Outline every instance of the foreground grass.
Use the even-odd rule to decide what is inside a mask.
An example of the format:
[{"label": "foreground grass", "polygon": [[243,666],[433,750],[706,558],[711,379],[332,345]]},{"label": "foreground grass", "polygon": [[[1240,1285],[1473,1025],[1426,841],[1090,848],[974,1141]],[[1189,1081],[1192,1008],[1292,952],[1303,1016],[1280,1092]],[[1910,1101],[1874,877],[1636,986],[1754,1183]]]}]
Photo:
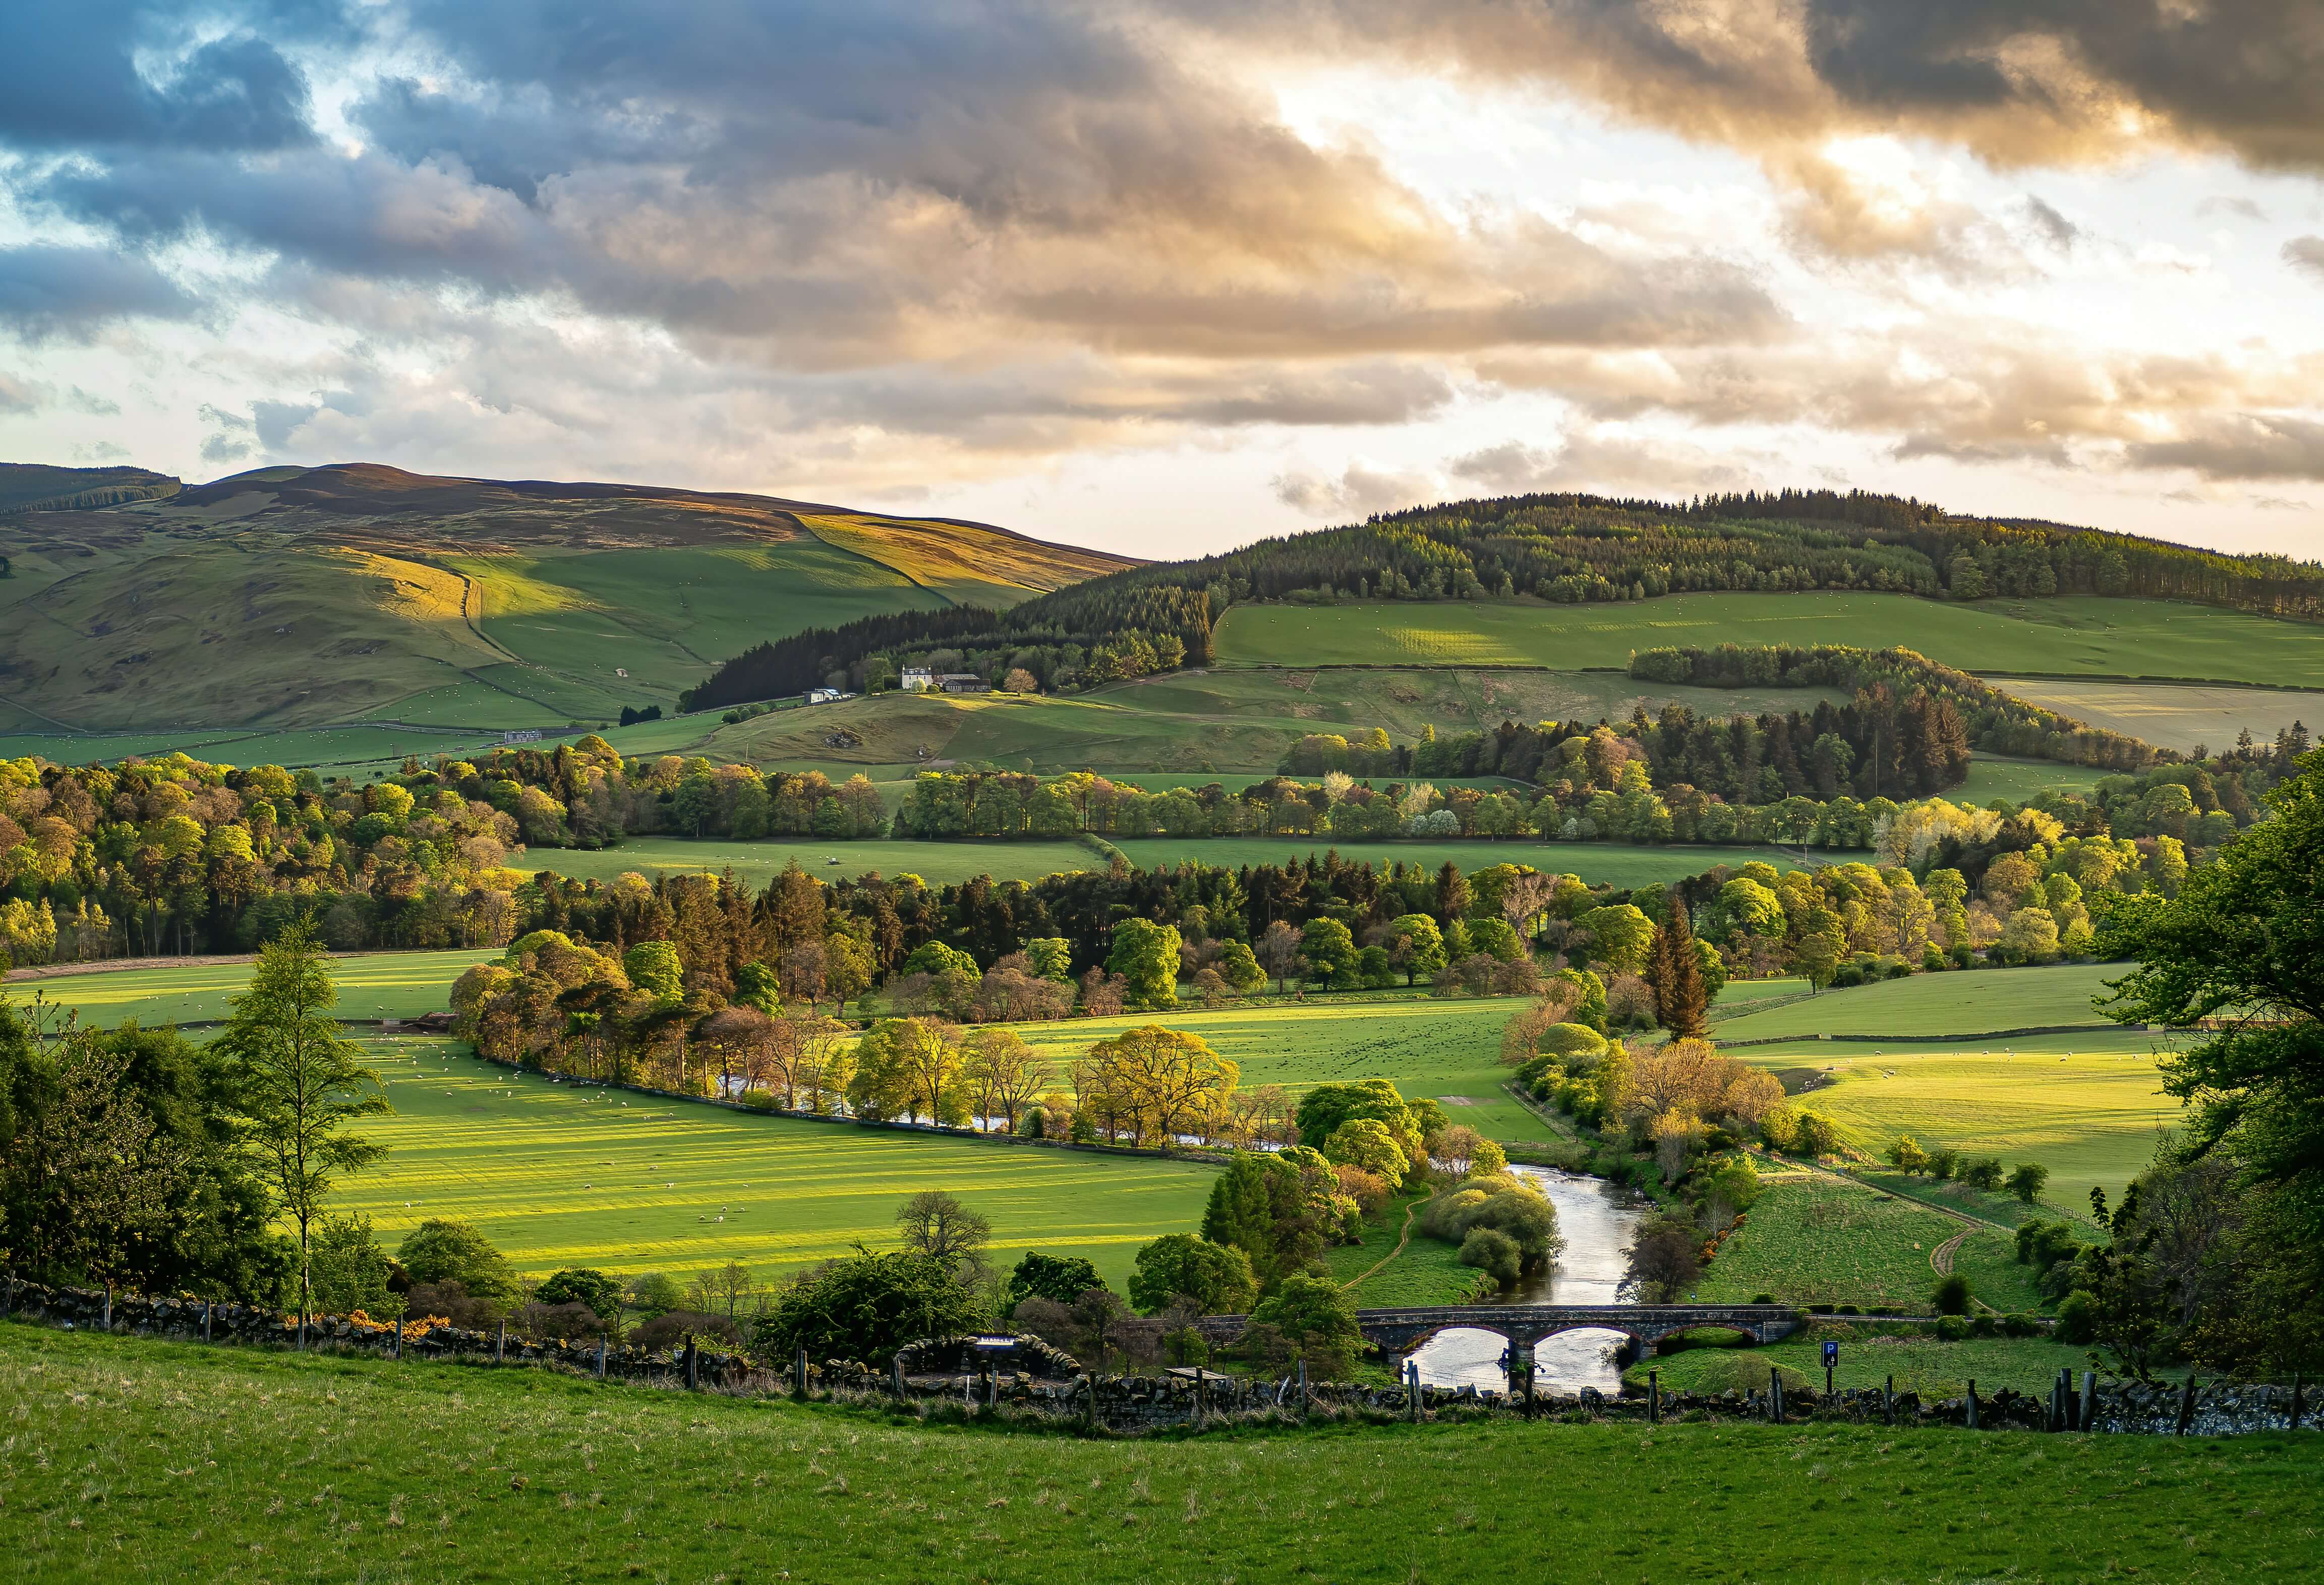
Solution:
[{"label": "foreground grass", "polygon": [[2324,1438],[2271,1436],[2216,1442],[1737,1424],[1637,1426],[1499,1424],[1251,1433],[1131,1443],[900,1424],[848,1412],[609,1387],[537,1373],[210,1350],[0,1326],[0,1528],[21,1580],[1799,1580],[2309,1577],[2324,1559]]},{"label": "foreground grass", "polygon": [[1028,1247],[1087,1257],[1119,1288],[1138,1248],[1160,1234],[1196,1225],[1215,1171],[1208,1166],[974,1142],[755,1115],[718,1107],[558,1083],[483,1062],[454,1041],[418,1038],[370,1043],[396,1115],[366,1122],[364,1132],[391,1147],[379,1166],[342,1180],[333,1209],[369,1213],[390,1246],[425,1217],[469,1219],[521,1269],[541,1275],[567,1264],[685,1276],[733,1259],[767,1278],[779,1270],[844,1254],[858,1240],[890,1248],[896,1206],[919,1189],[946,1188],[993,1221],[996,1258],[1007,1267]]}]

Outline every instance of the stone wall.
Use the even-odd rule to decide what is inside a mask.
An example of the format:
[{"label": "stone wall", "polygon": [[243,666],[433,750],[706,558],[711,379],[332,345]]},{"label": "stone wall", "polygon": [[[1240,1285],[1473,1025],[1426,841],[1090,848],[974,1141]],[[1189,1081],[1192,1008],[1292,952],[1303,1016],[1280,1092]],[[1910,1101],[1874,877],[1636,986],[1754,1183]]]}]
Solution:
[{"label": "stone wall", "polygon": [[[1016,1337],[1010,1368],[992,1371],[981,1362],[975,1337],[922,1339],[899,1351],[902,1372],[835,1359],[807,1366],[809,1398],[902,1400],[922,1413],[945,1406],[1086,1424],[1130,1433],[1212,1420],[1409,1418],[1416,1405],[1405,1387],[1331,1381],[1269,1380],[1185,1372],[1090,1378],[1071,1357],[1032,1337]],[[327,1316],[309,1320],[308,1347],[430,1361],[500,1362],[676,1389],[689,1386],[687,1351],[522,1340],[502,1332],[383,1323]],[[66,1329],[200,1342],[245,1346],[296,1347],[296,1318],[246,1305],[115,1295],[90,1291],[17,1284],[0,1292],[14,1320]],[[2223,1384],[2099,1384],[2093,1392],[2090,1430],[2107,1433],[2227,1435],[2318,1427],[2314,1394],[2287,1387]],[[1644,1389],[1536,1397],[1480,1388],[1421,1387],[1416,1409],[1432,1419],[1531,1415],[1550,1420],[1768,1420],[1774,1417],[1766,1392],[1661,1393],[1652,1411]],[[1783,1393],[1782,1421],[1966,1426],[1972,1417],[1966,1397],[1924,1402],[1909,1391],[1889,1398],[1880,1388],[1847,1388],[1827,1395],[1804,1387]],[[740,1396],[795,1392],[795,1361],[757,1362],[741,1354],[701,1351],[692,1357],[692,1386]],[[1979,1430],[2057,1431],[2079,1426],[2080,1401],[2003,1390],[1978,1397],[1974,1422]]]}]

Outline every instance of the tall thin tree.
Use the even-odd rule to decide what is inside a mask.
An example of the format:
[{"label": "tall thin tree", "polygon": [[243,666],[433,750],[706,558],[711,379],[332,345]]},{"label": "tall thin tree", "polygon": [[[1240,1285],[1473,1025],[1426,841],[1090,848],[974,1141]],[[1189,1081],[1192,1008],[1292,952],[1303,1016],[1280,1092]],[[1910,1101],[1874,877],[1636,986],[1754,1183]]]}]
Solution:
[{"label": "tall thin tree", "polygon": [[1648,971],[1656,998],[1657,1022],[1675,1039],[1706,1039],[1708,996],[1684,903],[1674,896],[1669,906],[1670,923],[1655,929]]},{"label": "tall thin tree", "polygon": [[249,990],[231,1000],[232,1015],[215,1047],[230,1064],[229,1101],[238,1138],[254,1160],[279,1208],[297,1223],[300,1257],[299,1322],[303,1341],[312,1293],[309,1233],[338,1175],[360,1170],[383,1156],[386,1147],[347,1131],[356,1119],[391,1112],[377,1076],[330,1013],[338,997],[310,921],[302,920],[262,949]]}]

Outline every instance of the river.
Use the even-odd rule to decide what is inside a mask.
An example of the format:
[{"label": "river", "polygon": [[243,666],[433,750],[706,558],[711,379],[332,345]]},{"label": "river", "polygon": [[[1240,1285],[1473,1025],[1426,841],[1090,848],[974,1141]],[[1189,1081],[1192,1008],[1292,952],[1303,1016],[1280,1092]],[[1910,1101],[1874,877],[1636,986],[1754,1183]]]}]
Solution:
[{"label": "river", "polygon": [[[1543,1275],[1526,1280],[1499,1301],[1508,1303],[1613,1304],[1643,1209],[1602,1179],[1513,1164],[1508,1171],[1534,1181],[1554,1204],[1565,1246],[1556,1262]],[[1590,1386],[1609,1394],[1619,1390],[1619,1370],[1607,1358],[1608,1346],[1621,1341],[1620,1333],[1592,1330],[1564,1332],[1539,1341],[1535,1355],[1536,1390],[1572,1394]],[[1440,1332],[1415,1353],[1425,1384],[1505,1389],[1508,1383],[1499,1362],[1506,1342],[1499,1334],[1465,1329]]]}]

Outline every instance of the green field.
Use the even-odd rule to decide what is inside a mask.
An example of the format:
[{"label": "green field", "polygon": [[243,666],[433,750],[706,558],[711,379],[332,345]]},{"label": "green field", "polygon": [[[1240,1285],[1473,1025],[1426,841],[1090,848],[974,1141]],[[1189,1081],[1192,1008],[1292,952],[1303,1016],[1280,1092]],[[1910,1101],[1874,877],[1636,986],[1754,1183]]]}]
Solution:
[{"label": "green field", "polygon": [[1909,1134],[1925,1147],[1951,1146],[1970,1156],[2039,1163],[2052,1171],[2048,1199],[2069,1209],[2081,1205],[2091,1184],[2104,1186],[2111,1197],[2152,1161],[2159,1131],[2180,1126],[2181,1104],[2162,1093],[2153,1055],[2144,1047],[2102,1046],[2087,1037],[2060,1035],[1958,1051],[1898,1046],[1876,1055],[1831,1046],[1773,1053],[1757,1047],[1734,1054],[1776,1071],[1809,1064],[1824,1083],[1795,1102],[1833,1119],[1845,1142],[1877,1158],[1900,1134]]},{"label": "green field", "polygon": [[1950,1343],[1932,1337],[1881,1335],[1878,1322],[1841,1320],[1816,1322],[1815,1336],[1747,1349],[1695,1349],[1643,1359],[1624,1371],[1625,1380],[1643,1386],[1653,1370],[1665,1391],[1722,1391],[1737,1385],[1765,1392],[1771,1366],[1796,1372],[1820,1392],[1825,1385],[1821,1343],[1827,1335],[1841,1342],[1832,1382],[1835,1389],[1880,1387],[1893,1378],[1897,1393],[1914,1392],[1925,1402],[1964,1396],[1972,1379],[1982,1396],[2005,1388],[2045,1395],[2061,1368],[2080,1373],[2091,1368],[2091,1350],[2036,1338],[1975,1338]]},{"label": "green field", "polygon": [[830,881],[876,871],[890,879],[909,872],[936,885],[957,883],[987,873],[997,879],[1034,880],[1047,874],[1105,867],[1093,849],[1072,840],[1011,843],[953,843],[881,840],[742,842],[650,837],[626,839],[621,845],[598,851],[533,848],[512,862],[526,871],[550,870],[570,878],[608,880],[625,872],[637,872],[650,880],[665,874],[733,871],[739,880],[755,888],[766,886],[794,858],[811,873]]},{"label": "green field", "polygon": [[2317,627],[2174,602],[2086,597],[1956,604],[1870,593],[1758,594],[1690,594],[1623,604],[1551,604],[1528,600],[1418,603],[1352,602],[1331,607],[1265,604],[1234,606],[1219,625],[1215,649],[1221,665],[1539,666],[1563,669],[1627,666],[1632,651],[1659,647],[1834,643],[1877,649],[1903,645],[1944,663],[1978,671],[2200,678],[2324,687],[2324,643]]},{"label": "green field", "polygon": [[1361,1244],[1335,1246],[1325,1252],[1325,1263],[1334,1279],[1345,1284],[1373,1271],[1353,1290],[1359,1305],[1368,1308],[1438,1305],[1465,1302],[1480,1276],[1476,1268],[1460,1265],[1458,1246],[1414,1232],[1399,1255],[1395,1251],[1406,1224],[1406,1212],[1416,1200],[1398,1195],[1379,1221],[1367,1223]]},{"label": "green field", "polygon": [[2029,803],[2046,790],[2084,794],[2108,772],[2092,768],[1980,754],[1973,759],[1965,783],[1941,795],[1955,804],[1984,806],[1999,800],[2017,805]]},{"label": "green field", "polygon": [[[934,884],[951,884],[980,875],[1029,880],[1059,872],[1104,868],[1096,850],[1074,841],[979,842],[768,840],[756,842],[638,836],[601,851],[532,848],[511,862],[528,871],[544,869],[578,879],[609,879],[629,871],[652,879],[663,873],[716,872],[728,867],[752,886],[762,886],[793,860],[825,880],[850,879],[874,870],[890,878],[909,871]],[[1384,870],[1391,863],[1418,864],[1432,871],[1451,861],[1468,871],[1503,862],[1579,874],[1585,881],[1628,887],[1692,876],[1716,865],[1766,862],[1788,870],[1798,865],[1777,850],[1620,844],[1464,842],[1353,843],[1339,848],[1342,859]],[[1114,843],[1141,868],[1195,862],[1226,868],[1320,859],[1334,846],[1328,834],[1320,838],[1121,838]]]},{"label": "green field", "polygon": [[[81,1009],[83,1025],[110,1027],[133,1018],[149,1027],[169,1023],[220,1020],[229,1016],[228,999],[247,986],[252,969],[247,962],[49,974],[37,979],[19,973],[5,981],[5,994],[19,1004],[30,1002],[37,991],[50,1001]],[[470,965],[500,958],[497,948],[462,951],[364,954],[336,957],[330,970],[340,992],[336,1015],[346,1019],[401,1018],[447,1008],[449,987]]]},{"label": "green field", "polygon": [[[2256,742],[2271,743],[2278,731],[2299,722],[2307,725],[2312,739],[2324,730],[2324,692],[2301,692],[2286,689],[2154,683],[2075,681],[2030,677],[1996,677],[1991,680],[2015,696],[2100,727],[2187,753],[2200,745],[2216,753],[2233,747],[2240,732],[2248,730]],[[2250,677],[2237,673],[2246,680],[2278,682],[2313,680],[2302,673]]]},{"label": "green field", "polygon": [[1138,1248],[1162,1233],[1195,1227],[1213,1174],[1203,1165],[1009,1146],[742,1113],[726,1108],[560,1083],[486,1064],[449,1040],[390,1037],[367,1042],[397,1115],[364,1125],[366,1133],[392,1147],[382,1165],[343,1182],[335,1208],[370,1214],[390,1245],[426,1217],[471,1220],[521,1269],[541,1275],[564,1265],[684,1275],[735,1259],[764,1276],[844,1253],[859,1239],[882,1248],[894,1244],[893,1211],[910,1193],[945,1187],[993,1221],[996,1253],[1005,1266],[1028,1247],[1087,1256],[1118,1287]]},{"label": "green field", "polygon": [[2077,963],[2052,966],[1925,973],[1831,991],[1783,1007],[1723,1018],[1715,1027],[1716,1038],[1729,1042],[1771,1037],[1860,1035],[1889,1037],[1973,1034],[1989,1030],[2107,1023],[2090,999],[2105,994],[2104,981],[2123,976],[2123,964]]},{"label": "green field", "polygon": [[1298,1005],[1262,1005],[1211,1011],[1180,1011],[1014,1027],[1025,1039],[1062,1066],[1093,1043],[1139,1025],[1155,1023],[1199,1035],[1221,1054],[1239,1064],[1243,1089],[1279,1083],[1296,1094],[1321,1083],[1383,1077],[1394,1080],[1406,1096],[1437,1098],[1453,1118],[1498,1140],[1548,1140],[1553,1131],[1505,1093],[1509,1072],[1498,1062],[1501,1030],[1524,1002],[1509,998],[1442,1000],[1422,997]]},{"label": "green field", "polygon": [[1835,1425],[1488,1424],[1230,1433],[1130,1442],[891,1421],[870,1413],[608,1385],[547,1373],[219,1349],[0,1325],[1,1516],[21,1580],[485,1580],[618,1579],[846,1585],[980,1580],[1186,1584],[1299,1579],[1404,1585],[1470,1580],[1937,1581],[2310,1577],[2324,1558],[2324,1438],[2278,1435],[2222,1440],[2004,1434]]},{"label": "green field", "polygon": [[[1741,1227],[1728,1239],[1693,1291],[1702,1302],[1742,1302],[1766,1291],[1785,1304],[1848,1303],[1926,1313],[1936,1278],[1930,1254],[1969,1225],[1925,1205],[1904,1202],[1820,1174],[1768,1172],[1766,1188]],[[2000,1230],[1978,1229],[1959,1246],[1954,1269],[1967,1276],[1977,1297],[1998,1311],[2031,1310],[2040,1302],[2028,1267],[2016,1265],[2013,1238]]]}]

